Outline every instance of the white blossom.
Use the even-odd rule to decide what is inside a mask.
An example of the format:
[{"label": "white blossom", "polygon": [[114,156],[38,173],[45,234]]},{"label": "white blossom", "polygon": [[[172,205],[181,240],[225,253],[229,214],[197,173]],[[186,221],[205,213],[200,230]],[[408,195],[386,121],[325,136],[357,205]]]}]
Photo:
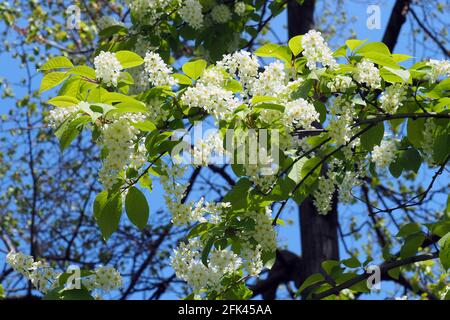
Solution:
[{"label": "white blossom", "polygon": [[246,6],[245,2],[239,1],[235,3],[234,7],[234,11],[238,16],[242,16],[244,15],[246,10]]},{"label": "white blossom", "polygon": [[432,83],[436,82],[440,77],[445,76],[450,76],[450,61],[448,60],[441,60],[431,59],[427,62],[427,66],[431,67],[431,69],[429,73],[427,73],[426,78]]},{"label": "white blossom", "polygon": [[144,60],[145,72],[147,73],[149,82],[155,86],[171,86],[175,85],[175,80],[171,75],[173,71],[171,67],[166,65],[165,63],[159,55],[159,54],[152,52],[147,52]]},{"label": "white blossom", "polygon": [[178,12],[183,20],[191,27],[194,29],[200,29],[203,27],[204,17],[202,13],[202,6],[199,0],[184,0],[182,6]]},{"label": "white blossom", "polygon": [[395,158],[397,149],[396,148],[396,140],[392,139],[388,140],[384,140],[377,146],[375,146],[372,152],[372,160],[377,166],[381,168],[389,166]]},{"label": "white blossom", "polygon": [[219,23],[219,24],[228,22],[231,18],[231,12],[227,5],[221,4],[220,4],[216,6],[211,10],[211,16],[214,22]]},{"label": "white blossom", "polygon": [[373,89],[379,89],[381,86],[381,80],[380,73],[373,63],[365,59],[364,59],[356,65],[357,69],[355,73],[354,72],[354,77],[357,82],[366,84],[368,86]]},{"label": "white blossom", "polygon": [[121,70],[123,69],[121,64],[114,53],[110,52],[101,51],[99,55],[94,58],[94,64],[95,68],[96,78],[103,81],[107,86],[117,86],[117,82],[120,75]]},{"label": "white blossom", "polygon": [[309,32],[302,36],[302,40],[303,54],[307,60],[307,64],[306,64],[309,69],[314,70],[317,68],[317,64],[319,63],[323,66],[329,67],[334,70],[338,65],[336,61],[333,56],[333,54],[321,35],[321,33],[315,30],[310,30]]},{"label": "white blossom", "polygon": [[381,108],[388,113],[395,113],[399,107],[403,105],[403,103],[406,98],[406,91],[404,86],[400,84],[393,84],[385,89],[380,98]]}]

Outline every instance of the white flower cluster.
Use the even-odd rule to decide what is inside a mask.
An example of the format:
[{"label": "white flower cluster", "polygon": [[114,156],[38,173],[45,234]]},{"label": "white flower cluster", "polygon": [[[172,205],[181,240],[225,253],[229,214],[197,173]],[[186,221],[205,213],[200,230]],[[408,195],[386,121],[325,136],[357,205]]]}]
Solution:
[{"label": "white flower cluster", "polygon": [[381,86],[381,80],[380,73],[377,67],[371,62],[365,59],[356,64],[357,69],[355,73],[354,72],[354,77],[357,82],[366,84],[368,86],[373,89],[379,89]]},{"label": "white flower cluster", "polygon": [[261,247],[263,251],[274,252],[277,246],[276,233],[272,225],[272,211],[268,208],[263,212],[251,212],[247,214],[255,220],[255,229],[246,236],[254,237],[253,238]]},{"label": "white flower cluster", "polygon": [[205,202],[204,198],[201,198],[195,205],[192,210],[191,216],[193,221],[197,221],[202,223],[205,222],[209,222],[215,224],[222,222],[222,216],[223,212],[231,206],[231,203],[227,202],[220,202],[216,203],[212,202]]},{"label": "white flower cluster", "polygon": [[339,92],[345,92],[351,85],[352,87],[353,82],[351,77],[343,75],[337,75],[333,80],[327,83],[327,87],[334,93]]},{"label": "white flower cluster", "polygon": [[236,2],[234,6],[234,12],[239,16],[243,16],[245,14],[246,8],[246,4],[244,2],[240,1],[238,2]]},{"label": "white flower cluster", "polygon": [[115,19],[114,17],[105,15],[98,19],[97,24],[99,30],[103,30],[110,27],[115,26],[124,26],[124,23]]},{"label": "white flower cluster", "polygon": [[215,85],[205,85],[202,83],[198,83],[193,87],[189,87],[182,96],[182,100],[184,104],[192,108],[193,107],[201,108],[205,110],[214,117],[217,122],[223,119],[227,119],[239,105],[239,102],[232,92]]},{"label": "white flower cluster", "polygon": [[202,13],[202,6],[199,0],[184,0],[182,6],[178,12],[183,20],[192,28],[197,30],[202,28],[204,21],[204,17]]},{"label": "white flower cluster", "polygon": [[190,239],[188,243],[181,243],[171,257],[171,264],[179,278],[185,280],[193,289],[194,293],[199,294],[203,288],[219,292],[222,288],[221,283],[221,278],[225,275],[232,274],[238,270],[242,263],[242,259],[230,250],[221,250],[213,249],[208,260],[208,267],[201,260],[203,245],[198,239]]},{"label": "white flower cluster", "polygon": [[381,141],[380,145],[373,148],[372,155],[372,160],[378,167],[383,168],[389,166],[395,158],[397,153],[397,148],[396,146],[397,142],[394,138],[389,140],[385,140]]},{"label": "white flower cluster", "polygon": [[106,189],[110,189],[117,181],[118,175],[123,169],[129,165],[133,165],[137,170],[146,160],[145,154],[146,150],[144,145],[140,145],[137,150],[134,149],[135,145],[134,141],[139,130],[132,126],[131,122],[139,122],[139,114],[125,114],[115,119],[111,119],[112,123],[105,124],[102,131],[103,145],[107,152],[106,156],[103,160],[103,166],[99,173],[99,179],[105,188]]},{"label": "white flower cluster", "polygon": [[110,52],[101,51],[99,55],[95,57],[94,62],[96,78],[103,81],[107,86],[117,86],[117,82],[120,75],[121,70],[123,69],[121,64],[114,53]]},{"label": "white flower cluster", "polygon": [[307,60],[307,67],[312,70],[316,70],[318,62],[325,67],[333,69],[337,68],[338,65],[335,59],[334,60],[333,54],[321,35],[321,33],[315,30],[310,30],[309,32],[302,36],[302,40],[303,54]]},{"label": "white flower cluster", "polygon": [[58,107],[53,109],[49,111],[49,115],[47,117],[48,123],[49,121],[49,126],[53,128],[55,130],[58,128],[71,116],[78,113],[81,110],[85,108],[89,108],[89,103],[85,102],[86,101],[82,101],[77,104],[77,105],[66,107]]},{"label": "white flower cluster", "polygon": [[[199,295],[205,289],[219,292],[223,288],[221,282],[224,276],[235,274],[239,269],[243,268],[251,276],[258,276],[263,269],[262,252],[274,252],[277,246],[276,239],[276,234],[272,226],[271,210],[267,208],[265,212],[252,212],[244,214],[246,218],[250,217],[255,221],[255,226],[254,230],[241,234],[243,246],[238,254],[234,253],[231,248],[219,249],[212,249],[207,259],[207,264],[205,265],[202,260],[202,255],[205,245],[199,238],[192,238],[187,242],[180,243],[171,257],[171,264],[175,271],[177,276],[187,282],[193,289],[194,293]],[[203,217],[198,221],[203,222],[217,223],[221,220],[216,218],[222,213],[224,209],[229,207],[230,203],[220,203],[216,205],[209,204],[203,205],[205,200],[201,199],[197,206],[193,209],[198,212],[195,215]],[[208,220],[204,218],[206,214],[210,215]],[[252,245],[255,241],[257,245]]]},{"label": "white flower cluster", "polygon": [[294,127],[299,126],[305,129],[313,129],[312,123],[319,120],[319,114],[316,110],[314,106],[303,98],[299,98],[299,99],[286,103],[285,108],[285,119],[287,123]]},{"label": "white flower cluster", "polygon": [[331,209],[333,195],[336,189],[336,180],[337,174],[334,170],[335,164],[331,163],[327,171],[326,176],[323,175],[318,178],[318,185],[317,189],[313,192],[314,200],[314,204],[319,214],[324,215],[328,214]]},{"label": "white flower cluster", "polygon": [[381,108],[388,113],[392,114],[396,112],[399,107],[403,105],[403,103],[406,98],[406,90],[404,86],[400,84],[393,84],[385,89],[380,98]]},{"label": "white flower cluster", "polygon": [[450,76],[450,61],[448,60],[439,60],[431,59],[427,62],[427,66],[431,67],[431,72],[427,73],[426,78],[432,83],[436,82],[440,77],[445,76]]},{"label": "white flower cluster", "polygon": [[423,142],[421,146],[425,154],[425,160],[426,160],[428,164],[432,164],[432,158],[434,151],[434,135],[436,128],[437,127],[435,122],[434,119],[430,118],[425,121],[423,135]]},{"label": "white flower cluster", "polygon": [[110,266],[100,266],[95,269],[94,274],[90,275],[82,280],[83,285],[89,290],[99,289],[105,292],[108,292],[116,289],[122,287],[123,283],[123,280],[119,272],[114,268]]},{"label": "white flower cluster", "polygon": [[341,96],[334,98],[333,104],[330,111],[331,111],[332,118],[331,118],[327,129],[331,138],[333,138],[337,146],[345,145],[349,142],[353,134],[353,131],[351,126],[353,122],[354,104],[346,100]]},{"label": "white flower cluster", "polygon": [[220,4],[216,6],[211,10],[211,16],[214,22],[221,24],[224,23],[228,22],[231,18],[231,12],[227,5],[221,4]]},{"label": "white flower cluster", "polygon": [[258,75],[258,77],[253,79],[249,84],[249,91],[250,95],[255,96],[269,96],[276,97],[285,92],[286,75],[284,68],[284,64],[279,61],[276,61],[264,67],[264,71]]},{"label": "white flower cluster", "polygon": [[165,14],[171,5],[175,8],[174,9],[180,6],[180,0],[129,0],[129,6],[132,12],[133,16],[142,21],[147,25],[154,25],[159,22],[161,17]]},{"label": "white flower cluster", "polygon": [[[319,214],[325,215],[328,214],[331,209],[333,195],[336,190],[338,191],[339,199],[342,203],[351,203],[353,200],[352,189],[362,184],[361,178],[364,174],[361,164],[358,164],[358,171],[350,171],[342,170],[343,162],[335,159],[330,162],[326,174],[319,177],[318,180],[318,188],[313,192],[314,202]],[[340,175],[342,181],[337,180]]]},{"label": "white flower cluster", "polygon": [[237,75],[241,84],[245,87],[258,75],[258,71],[260,67],[256,56],[252,54],[247,51],[242,50],[231,54],[224,55],[221,61],[217,62],[217,66],[222,68],[226,71],[233,75]]},{"label": "white flower cluster", "polygon": [[208,135],[205,139],[201,139],[195,143],[192,152],[193,160],[193,164],[197,165],[206,166],[219,157],[223,158],[225,156],[226,152],[223,146],[223,140],[219,132],[215,132]]},{"label": "white flower cluster", "polygon": [[198,220],[199,219],[198,215],[193,216],[191,208],[192,205],[188,203],[183,203],[184,194],[187,188],[186,184],[179,181],[184,175],[186,168],[185,166],[177,165],[164,165],[163,170],[166,173],[159,178],[165,192],[164,196],[165,202],[172,215],[172,222],[178,226],[187,225]]},{"label": "white flower cluster", "polygon": [[[62,273],[58,273],[46,263],[42,261],[34,261],[33,256],[22,254],[24,253],[11,251],[6,257],[6,262],[15,270],[31,281],[38,291],[45,293],[61,284],[58,281]],[[107,292],[118,288],[122,286],[122,278],[119,272],[111,266],[101,266],[95,269],[94,273],[78,280],[89,290],[100,290]],[[72,283],[68,284],[68,288],[74,284]]]},{"label": "white flower cluster", "polygon": [[171,67],[166,65],[165,63],[159,55],[159,54],[152,52],[147,52],[144,61],[145,72],[147,73],[149,82],[155,86],[172,86],[176,84],[175,79],[171,75],[173,71]]}]

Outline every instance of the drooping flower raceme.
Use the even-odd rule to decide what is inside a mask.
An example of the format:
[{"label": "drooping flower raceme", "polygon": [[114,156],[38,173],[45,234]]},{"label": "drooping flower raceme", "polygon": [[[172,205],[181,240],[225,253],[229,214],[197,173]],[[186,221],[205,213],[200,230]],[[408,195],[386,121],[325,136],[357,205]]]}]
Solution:
[{"label": "drooping flower raceme", "polygon": [[395,113],[399,107],[403,105],[403,103],[406,98],[406,91],[403,85],[397,84],[393,84],[385,89],[380,98],[381,108],[388,113]]},{"label": "drooping flower raceme", "polygon": [[94,59],[94,63],[96,75],[96,78],[103,81],[107,86],[117,86],[117,82],[120,75],[121,70],[123,69],[121,64],[114,53],[110,52],[101,51],[99,55]]},{"label": "drooping flower raceme", "polygon": [[228,6],[224,4],[220,4],[216,6],[211,10],[211,16],[213,20],[217,23],[224,23],[228,22],[231,18],[231,12]]},{"label": "drooping flower raceme", "polygon": [[[35,261],[33,257],[19,252],[10,251],[6,258],[6,262],[15,270],[30,280],[37,290],[43,293],[47,293],[50,290],[64,284],[60,284],[60,277],[62,273],[57,273],[50,265],[43,261]],[[65,286],[66,290],[71,289],[82,289],[73,286],[77,284],[72,282],[75,280],[79,282],[90,291],[97,290],[104,292],[108,292],[116,289],[122,286],[122,278],[119,272],[111,266],[99,266],[92,272],[87,272],[85,277],[80,274],[80,279],[70,279],[71,283],[70,284],[68,278]],[[68,269],[69,274],[73,273],[72,269]]]},{"label": "drooping flower raceme", "polygon": [[243,16],[245,14],[246,8],[246,4],[244,2],[240,1],[239,1],[235,3],[234,8],[234,12],[239,16]]},{"label": "drooping flower raceme", "polygon": [[285,110],[285,116],[286,120],[285,121],[294,127],[297,126],[301,127],[305,129],[309,129],[313,128],[312,123],[319,120],[319,114],[313,105],[302,98],[299,99],[286,103]]},{"label": "drooping flower raceme", "polygon": [[326,43],[321,35],[321,33],[315,30],[310,30],[309,32],[302,36],[302,40],[303,54],[307,60],[307,67],[312,70],[316,69],[319,62],[323,67],[328,67],[332,69],[336,68],[338,64],[337,63],[332,54],[332,52]]},{"label": "drooping flower raceme", "polygon": [[357,69],[354,75],[355,80],[360,83],[365,84],[369,87],[373,89],[379,89],[381,85],[381,80],[380,73],[373,63],[365,59],[364,59],[356,65]]},{"label": "drooping flower raceme", "polygon": [[440,77],[445,76],[450,76],[450,61],[448,60],[441,60],[431,59],[427,62],[427,66],[431,67],[431,72],[427,73],[426,78],[432,83],[436,82]]},{"label": "drooping flower raceme", "polygon": [[147,73],[149,82],[155,86],[171,86],[175,85],[175,79],[171,76],[172,72],[172,68],[166,65],[165,63],[159,55],[159,54],[152,52],[147,52],[144,59],[145,71]]},{"label": "drooping flower raceme", "polygon": [[378,167],[383,168],[389,166],[395,158],[397,149],[396,146],[396,140],[394,139],[390,139],[388,140],[383,140],[380,144],[379,146],[375,146],[372,152],[372,160]]},{"label": "drooping flower raceme", "polygon": [[184,0],[182,6],[178,12],[183,20],[191,27],[194,29],[200,29],[203,27],[204,17],[202,13],[202,6],[199,0]]}]

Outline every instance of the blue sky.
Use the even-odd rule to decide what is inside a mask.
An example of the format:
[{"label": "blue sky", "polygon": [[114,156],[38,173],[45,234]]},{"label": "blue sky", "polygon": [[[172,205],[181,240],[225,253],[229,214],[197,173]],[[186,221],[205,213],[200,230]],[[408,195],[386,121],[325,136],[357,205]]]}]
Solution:
[{"label": "blue sky", "polygon": [[[357,34],[357,38],[372,41],[381,41],[393,5],[395,1],[346,1],[346,11],[349,17],[355,17],[356,21],[352,25]],[[281,245],[285,246],[292,251],[299,254],[301,253],[299,240],[300,238],[298,222],[298,215],[295,203],[290,203],[287,207],[283,215],[283,220],[292,220],[292,223],[280,228],[279,240]],[[7,55],[3,54],[0,57],[0,76],[8,79],[13,83],[17,82],[24,76],[24,70],[19,68],[18,61],[13,59]],[[419,60],[428,55],[420,48],[414,52],[410,39],[411,29],[409,22],[407,22],[402,30],[395,52],[413,55],[413,51]],[[368,29],[366,25],[366,21],[368,17],[367,10],[368,5],[379,5],[381,9],[381,29]],[[285,41],[287,40],[286,19],[286,15],[284,12],[274,20],[272,24],[272,29],[279,30],[277,33],[280,38]],[[152,205],[152,212],[156,212],[158,208],[163,206],[162,192],[160,186],[156,183],[152,194],[149,194],[149,201]],[[14,108],[14,100],[10,100],[2,101],[0,108],[0,115],[5,114],[12,108]],[[18,97],[26,93],[19,87],[13,87]],[[34,78],[33,87],[39,86],[40,76]],[[191,197],[194,201],[202,195],[198,193],[194,193]],[[428,175],[426,171],[422,170],[422,173],[426,179]],[[330,45],[335,49],[338,45],[332,42]],[[274,37],[269,32],[268,37],[275,41]],[[173,296],[167,295],[166,299]],[[442,58],[440,55],[434,58]],[[364,213],[364,208],[360,208]],[[0,257],[1,262],[4,257]],[[341,252],[344,253],[343,247]]]}]

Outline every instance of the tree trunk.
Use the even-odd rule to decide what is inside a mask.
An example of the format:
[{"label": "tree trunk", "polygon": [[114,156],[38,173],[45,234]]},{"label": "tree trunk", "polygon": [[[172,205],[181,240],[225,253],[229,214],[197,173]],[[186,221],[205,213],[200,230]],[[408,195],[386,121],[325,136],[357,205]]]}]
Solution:
[{"label": "tree trunk", "polygon": [[397,0],[392,10],[388,24],[382,40],[388,47],[392,52],[397,42],[401,29],[403,25],[406,21],[406,17],[409,11],[410,4],[411,0]]},{"label": "tree trunk", "polygon": [[[313,204],[312,200],[309,196],[299,207],[299,213],[302,256],[302,268],[303,273],[302,278],[304,279],[314,273],[320,272],[322,261],[332,259],[339,260],[338,235],[337,202],[335,196],[333,202],[332,210],[327,216],[319,215]],[[314,27],[314,18],[315,0],[305,0],[302,6],[295,1],[288,2],[288,26],[289,38],[305,33]]]}]

